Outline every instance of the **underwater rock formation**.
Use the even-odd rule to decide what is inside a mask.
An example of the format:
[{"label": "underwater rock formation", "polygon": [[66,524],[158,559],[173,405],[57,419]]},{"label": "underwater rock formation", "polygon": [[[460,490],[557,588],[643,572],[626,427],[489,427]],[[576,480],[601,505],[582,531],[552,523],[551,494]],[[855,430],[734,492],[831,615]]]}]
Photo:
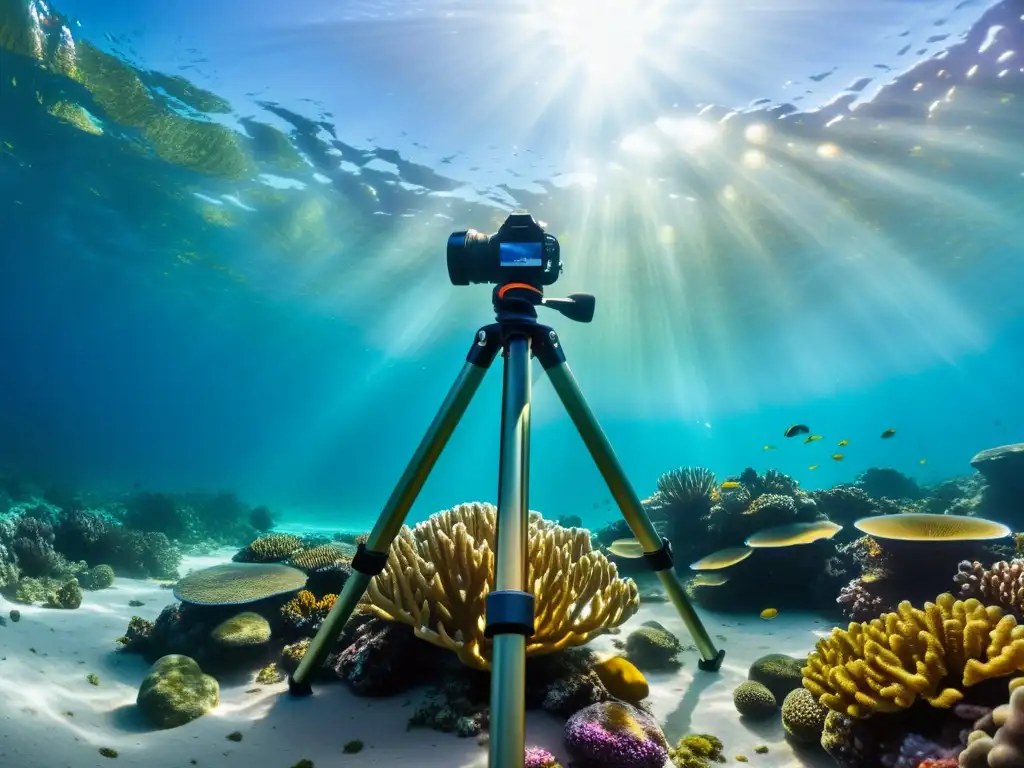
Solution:
[{"label": "underwater rock formation", "polygon": [[975,455],[970,462],[972,467],[982,474],[990,486],[1001,495],[1020,498],[1024,493],[1024,443],[1016,443],[983,450]]},{"label": "underwater rock formation", "polygon": [[[435,514],[414,528],[404,527],[391,545],[387,568],[370,582],[365,609],[382,618],[410,625],[418,638],[452,651],[464,664],[481,670],[489,667],[490,640],[484,636],[483,612],[493,570],[496,509],[493,505],[473,503]],[[588,642],[592,637],[628,620],[640,605],[635,582],[618,578],[616,566],[591,547],[589,532],[581,529],[563,529],[531,512],[529,527],[529,553],[527,583],[534,585],[537,621],[534,634],[527,641],[527,655],[544,654]]]},{"label": "underwater rock formation", "polygon": [[573,758],[589,768],[663,768],[668,755],[668,745],[662,732],[654,718],[645,712],[622,702],[611,701],[592,705],[577,712],[570,718],[565,727],[565,745]]},{"label": "underwater rock formation", "polygon": [[877,468],[870,468],[859,474],[854,483],[854,487],[858,488],[874,499],[885,499],[915,501],[922,498],[925,494],[918,484],[912,479],[892,468]]},{"label": "underwater rock formation", "polygon": [[339,653],[329,656],[327,664],[339,679],[347,683],[354,693],[365,696],[385,696],[407,690],[422,682],[424,673],[431,668],[429,647],[417,641],[413,628],[407,625],[370,617],[358,626],[351,641]]},{"label": "underwater rock formation", "polygon": [[203,673],[198,664],[190,657],[178,655],[167,655],[156,661],[150,669],[140,687],[136,701],[140,710],[155,727],[165,729],[181,726],[207,713],[219,704],[219,683],[212,677]]}]

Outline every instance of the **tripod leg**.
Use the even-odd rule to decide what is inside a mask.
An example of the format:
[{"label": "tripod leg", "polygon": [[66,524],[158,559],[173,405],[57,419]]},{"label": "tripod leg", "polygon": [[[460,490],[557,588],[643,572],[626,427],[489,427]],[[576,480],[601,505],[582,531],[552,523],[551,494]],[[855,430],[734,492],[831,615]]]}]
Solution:
[{"label": "tripod leg", "polygon": [[353,572],[293,674],[288,680],[292,695],[305,696],[312,693],[311,682],[316,676],[335,641],[361,599],[372,578],[383,570],[387,562],[389,547],[403,525],[409,511],[441,453],[473,398],[500,346],[500,338],[496,326],[489,326],[479,331],[463,367],[388,500],[366,543],[360,545],[351,564]]},{"label": "tripod leg", "polygon": [[673,568],[671,550],[667,541],[660,538],[616,456],[610,443],[594,416],[569,368],[555,333],[544,327],[544,335],[535,340],[535,354],[544,367],[559,397],[607,484],[625,519],[644,551],[645,558],[657,575],[691,635],[702,657],[698,665],[701,670],[718,671],[725,656],[725,650],[717,650],[684,590],[682,583]]},{"label": "tripod leg", "polygon": [[501,433],[494,590],[487,595],[485,635],[493,639],[492,658],[489,758],[489,768],[523,768],[525,760],[525,666],[526,639],[534,633],[534,596],[525,590],[528,551],[528,474],[531,387],[530,370],[530,339],[524,335],[514,335],[507,342],[504,368]]}]

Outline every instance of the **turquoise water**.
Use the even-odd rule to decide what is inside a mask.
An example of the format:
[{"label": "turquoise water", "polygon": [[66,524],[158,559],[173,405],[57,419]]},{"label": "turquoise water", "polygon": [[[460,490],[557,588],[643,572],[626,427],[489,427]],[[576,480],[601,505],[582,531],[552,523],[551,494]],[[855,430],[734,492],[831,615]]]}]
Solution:
[{"label": "turquoise water", "polygon": [[[82,507],[108,510],[111,521],[167,532],[191,557],[247,545],[259,529],[252,508],[266,506],[277,532],[350,539],[370,529],[466,358],[478,328],[493,321],[490,285],[453,286],[445,269],[449,233],[470,228],[493,233],[513,209],[526,209],[560,240],[564,270],[548,297],[586,291],[597,297],[593,323],[578,323],[542,307],[539,319],[558,330],[571,368],[641,500],[653,496],[673,469],[700,466],[714,472],[715,504],[746,469],[793,478],[787,491],[846,527],[831,547],[851,544],[856,516],[826,505],[832,488],[856,485],[880,511],[965,512],[1024,529],[1015,488],[981,503],[971,462],[980,451],[1024,440],[1024,354],[1022,155],[1024,3],[881,0],[763,4],[734,0],[676,3],[394,2],[198,4],[0,0],[0,493],[11,551],[19,515],[59,522]],[[607,546],[625,533],[606,485],[535,360],[528,506],[550,520],[575,516]],[[409,514],[410,524],[461,503],[497,501],[501,382],[500,359],[489,373]],[[783,607],[812,613],[785,642],[811,645],[822,607],[865,566],[837,581],[826,600],[799,602],[791,588],[702,601],[709,611]],[[743,544],[749,520],[683,530],[667,512],[657,523],[688,563],[716,548]],[[892,469],[921,488],[887,509],[864,472]],[[900,586],[912,600],[950,588],[958,559],[1013,557],[1011,548],[961,551],[938,582]],[[147,493],[176,498],[175,530],[152,523],[165,507]],[[821,440],[783,436],[796,423]],[[624,574],[641,570],[625,556],[615,561]],[[92,561],[90,552],[66,550],[67,559]],[[952,496],[937,486],[966,477]],[[24,512],[40,498],[52,512]]]}]

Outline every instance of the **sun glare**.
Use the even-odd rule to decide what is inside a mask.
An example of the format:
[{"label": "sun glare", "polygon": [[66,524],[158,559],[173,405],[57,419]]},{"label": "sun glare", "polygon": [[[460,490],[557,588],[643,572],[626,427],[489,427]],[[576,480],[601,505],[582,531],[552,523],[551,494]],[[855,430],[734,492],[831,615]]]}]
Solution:
[{"label": "sun glare", "polygon": [[632,76],[638,64],[643,57],[653,34],[657,31],[662,21],[661,3],[641,0],[558,0],[558,2],[539,4],[532,20],[540,30],[550,36],[552,42],[564,49],[570,67],[583,69],[589,76],[602,80],[605,85],[622,82]]}]

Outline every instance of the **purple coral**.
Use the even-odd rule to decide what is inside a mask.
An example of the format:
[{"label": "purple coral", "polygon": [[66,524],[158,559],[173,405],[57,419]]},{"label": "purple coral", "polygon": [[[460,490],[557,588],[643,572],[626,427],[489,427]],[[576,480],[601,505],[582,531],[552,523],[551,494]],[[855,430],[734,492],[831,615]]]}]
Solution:
[{"label": "purple coral", "polygon": [[525,755],[525,768],[561,768],[553,754],[539,747],[527,747]]},{"label": "purple coral", "polygon": [[574,714],[566,724],[564,734],[565,744],[574,759],[588,768],[662,768],[668,756],[667,745],[664,735],[652,716],[641,710],[619,701],[609,701],[591,705]]}]

